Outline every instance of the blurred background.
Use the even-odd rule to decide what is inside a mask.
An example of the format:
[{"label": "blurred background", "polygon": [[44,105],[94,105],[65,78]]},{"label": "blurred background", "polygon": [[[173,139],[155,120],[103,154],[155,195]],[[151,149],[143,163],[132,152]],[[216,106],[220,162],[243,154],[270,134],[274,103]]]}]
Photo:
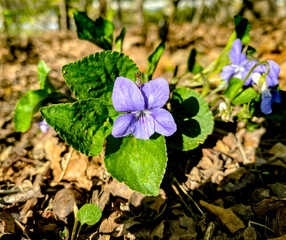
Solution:
[{"label": "blurred background", "polygon": [[0,26],[2,34],[16,35],[20,33],[32,34],[41,31],[56,31],[61,30],[74,29],[74,23],[72,19],[72,14],[74,9],[82,11],[86,11],[90,18],[94,19],[100,16],[104,17],[114,22],[117,27],[123,24],[128,26],[155,23],[161,25],[167,20],[169,24],[190,22],[194,27],[202,23],[215,24],[224,24],[233,20],[233,16],[237,14],[243,15],[251,21],[258,19],[283,19],[286,15],[286,1],[284,0],[198,0],[129,0],[1,0],[0,12],[1,10]]}]

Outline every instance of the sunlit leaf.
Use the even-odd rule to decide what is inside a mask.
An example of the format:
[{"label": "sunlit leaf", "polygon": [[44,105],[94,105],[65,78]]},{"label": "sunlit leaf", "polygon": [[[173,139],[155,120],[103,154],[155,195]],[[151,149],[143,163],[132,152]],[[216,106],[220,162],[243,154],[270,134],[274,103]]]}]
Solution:
[{"label": "sunlit leaf", "polygon": [[149,80],[152,79],[152,76],[156,69],[158,63],[165,49],[165,42],[163,41],[148,58],[147,73],[148,78]]},{"label": "sunlit leaf", "polygon": [[102,212],[99,206],[94,204],[85,204],[78,210],[77,215],[77,219],[80,221],[81,225],[85,224],[89,225],[93,225],[97,223],[101,219],[102,213]]},{"label": "sunlit leaf", "polygon": [[143,194],[153,195],[155,196],[159,194],[160,185],[164,175],[167,162],[167,156],[164,136],[154,135],[148,140],[137,139],[131,136],[120,138],[114,138],[112,135],[107,138],[106,152],[104,162],[108,172],[120,182],[124,182],[128,187]]},{"label": "sunlit leaf", "polygon": [[77,28],[77,32],[79,39],[87,40],[92,42],[94,43],[105,50],[110,50],[112,49],[113,39],[113,35],[114,27],[113,23],[101,17],[100,17],[94,21],[89,18],[85,12],[74,11],[74,15],[75,23]]},{"label": "sunlit leaf", "polygon": [[198,73],[199,73],[204,69],[197,63],[196,58],[196,53],[197,55],[196,49],[192,48],[188,60],[188,71],[195,74]]},{"label": "sunlit leaf", "polygon": [[132,80],[136,79],[135,78],[135,73],[139,71],[139,70],[135,63],[127,56],[121,53],[109,51],[104,51],[91,55],[80,60],[66,65],[62,68],[63,76],[71,90],[79,100],[91,98],[99,98],[106,101],[111,102],[111,96],[114,84],[116,78],[120,76],[126,77]]},{"label": "sunlit leaf", "polygon": [[242,43],[245,44],[249,42],[250,40],[250,36],[249,34],[251,26],[248,20],[240,15],[236,15],[234,18],[235,27],[236,37],[237,38],[241,39]]},{"label": "sunlit leaf", "polygon": [[223,92],[223,96],[224,95],[229,98],[230,102],[231,101],[238,95],[238,93],[242,91],[242,85],[243,87],[242,81],[241,79],[235,78],[231,78],[229,81],[227,89]]},{"label": "sunlit leaf", "polygon": [[249,102],[257,96],[257,92],[251,87],[250,87],[246,89],[242,92],[236,97],[232,100],[232,104],[237,105],[244,104]]},{"label": "sunlit leaf", "polygon": [[32,119],[34,114],[39,111],[40,108],[42,103],[46,98],[48,96],[48,92],[46,90],[42,89],[40,90],[36,90],[28,91],[17,103],[14,115],[14,119],[15,129],[20,132],[24,132],[28,130],[30,128]]},{"label": "sunlit leaf", "polygon": [[40,84],[40,88],[42,89],[46,89],[47,91],[52,92],[56,90],[50,81],[48,77],[48,73],[49,74],[51,70],[46,63],[42,60],[40,60],[38,64],[38,80]]},{"label": "sunlit leaf", "polygon": [[123,27],[120,33],[116,39],[115,41],[116,49],[117,51],[121,53],[122,52],[123,44],[124,36],[125,38],[126,29],[127,28]]},{"label": "sunlit leaf", "polygon": [[41,108],[41,112],[47,123],[70,145],[75,149],[88,156],[95,156],[101,153],[103,147],[103,143],[106,137],[111,133],[112,127],[109,121],[110,113],[109,108],[113,108],[112,106],[98,99],[87,99],[89,100],[84,100],[73,103],[63,104],[56,104]]}]

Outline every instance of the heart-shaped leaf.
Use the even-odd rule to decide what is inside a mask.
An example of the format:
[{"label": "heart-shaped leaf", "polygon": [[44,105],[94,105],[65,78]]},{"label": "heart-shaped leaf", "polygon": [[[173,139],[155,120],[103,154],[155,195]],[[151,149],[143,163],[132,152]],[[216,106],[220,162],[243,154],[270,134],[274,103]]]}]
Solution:
[{"label": "heart-shaped leaf", "polygon": [[110,116],[108,108],[113,108],[105,102],[98,99],[89,99],[76,102],[72,104],[59,104],[43,107],[41,110],[42,115],[50,126],[54,128],[65,141],[75,149],[88,156],[95,156],[101,153],[103,147],[103,143],[106,137],[110,134],[112,129],[108,117]]},{"label": "heart-shaped leaf", "polygon": [[116,178],[119,182],[123,182],[130,188],[141,193],[155,196],[159,194],[160,185],[164,175],[167,162],[167,156],[164,136],[155,135],[148,140],[137,139],[131,136],[123,137],[125,138],[115,138],[112,136],[107,137],[106,153],[104,163],[105,161],[105,166],[112,177]]},{"label": "heart-shaped leaf", "polygon": [[214,122],[212,113],[209,109],[208,105],[203,97],[198,93],[193,90],[186,88],[177,88],[173,93],[171,101],[172,113],[175,120],[177,124],[178,130],[174,135],[170,137],[170,146],[174,148],[186,151],[196,148],[200,143],[203,143],[207,136],[212,133],[214,126]]},{"label": "heart-shaped leaf", "polygon": [[106,101],[111,102],[111,96],[115,80],[117,77],[122,76],[128,78],[132,80],[135,79],[135,73],[139,71],[139,70],[135,63],[127,56],[121,53],[109,51],[105,51],[91,55],[73,63],[66,65],[62,68],[63,76],[71,90],[79,100],[91,98],[99,98]]},{"label": "heart-shaped leaf", "polygon": [[77,215],[77,217],[81,224],[81,225],[85,224],[89,225],[93,225],[97,223],[101,218],[102,214],[100,207],[94,204],[85,204],[78,210]]}]

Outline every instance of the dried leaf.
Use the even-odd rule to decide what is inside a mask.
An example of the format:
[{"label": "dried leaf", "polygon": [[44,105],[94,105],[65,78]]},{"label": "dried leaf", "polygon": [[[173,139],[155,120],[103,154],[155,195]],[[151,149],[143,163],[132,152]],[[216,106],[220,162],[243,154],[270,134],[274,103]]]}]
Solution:
[{"label": "dried leaf", "polygon": [[239,230],[246,227],[245,226],[244,223],[237,217],[231,209],[225,209],[206,202],[202,200],[200,200],[200,204],[206,208],[209,211],[218,217],[222,222],[229,230],[232,233],[234,233]]},{"label": "dried leaf", "polygon": [[60,190],[56,193],[55,198],[53,204],[53,209],[54,213],[59,219],[64,220],[68,215],[72,213],[75,205],[76,205],[77,201],[76,195],[74,191],[71,189],[67,189],[65,188]]},{"label": "dried leaf", "polygon": [[286,145],[285,145],[280,142],[277,143],[268,151],[269,153],[275,155],[273,156],[277,157],[281,158],[286,159]]},{"label": "dried leaf", "polygon": [[15,233],[15,221],[11,214],[3,211],[4,212],[0,212],[0,233]]},{"label": "dried leaf", "polygon": [[257,239],[257,235],[255,229],[253,227],[249,226],[244,230],[243,236],[244,234],[244,240],[255,240]]},{"label": "dried leaf", "polygon": [[121,214],[119,214],[121,213],[116,211],[112,213],[108,218],[109,219],[104,219],[101,224],[99,228],[99,232],[102,233],[112,233],[120,224],[117,223],[116,220]]},{"label": "dried leaf", "polygon": [[[68,163],[65,174],[64,173],[63,179],[71,182],[73,181],[78,183],[79,187],[83,188],[89,191],[91,189],[92,185],[92,181],[87,178],[86,172],[89,162],[88,163],[88,158],[86,155],[82,154],[77,151],[74,151],[71,156]],[[66,162],[69,157],[70,153],[65,153],[64,157],[66,160]]]}]

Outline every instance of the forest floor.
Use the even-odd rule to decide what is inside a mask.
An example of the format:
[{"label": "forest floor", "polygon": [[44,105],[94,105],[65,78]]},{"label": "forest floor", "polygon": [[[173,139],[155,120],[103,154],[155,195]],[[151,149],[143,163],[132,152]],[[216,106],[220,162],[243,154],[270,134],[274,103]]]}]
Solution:
[{"label": "forest floor", "polygon": [[[51,69],[50,78],[53,84],[64,93],[70,93],[61,74],[61,67],[101,50],[89,42],[79,40],[74,32],[62,33],[54,33],[50,32],[35,36],[14,38],[7,44],[2,41],[0,51],[0,209],[0,239],[59,239],[60,231],[72,231],[74,205],[80,206],[87,202],[98,204],[103,211],[102,219],[95,226],[82,228],[79,239],[193,239],[202,240],[221,239],[225,240],[234,239],[257,240],[274,239],[279,240],[286,239],[286,122],[271,120],[267,121],[263,118],[256,119],[259,128],[252,132],[247,132],[244,122],[228,123],[216,121],[214,133],[197,149],[179,154],[170,152],[167,170],[160,189],[160,195],[156,197],[145,196],[133,191],[110,177],[103,165],[104,153],[96,157],[87,157],[75,151],[70,157],[72,149],[51,129],[46,133],[42,133],[36,121],[32,124],[31,129],[25,133],[16,132],[13,123],[13,114],[17,101],[29,90],[38,89],[37,66],[39,60],[44,60]],[[232,24],[221,27],[202,24],[198,29],[194,30],[187,24],[171,28],[169,41],[153,77],[163,77],[171,81],[175,65],[179,65],[179,73],[183,73],[186,68],[190,49],[194,47],[198,50],[197,60],[204,68],[219,56],[233,30]],[[273,59],[281,66],[280,87],[286,91],[286,21],[262,23],[256,23],[250,33],[252,46],[258,50],[256,55],[260,60]],[[149,26],[147,40],[143,41],[138,28],[133,27],[127,30],[123,51],[136,63],[143,73],[146,69],[148,56],[159,43],[158,30],[155,26]]]}]

